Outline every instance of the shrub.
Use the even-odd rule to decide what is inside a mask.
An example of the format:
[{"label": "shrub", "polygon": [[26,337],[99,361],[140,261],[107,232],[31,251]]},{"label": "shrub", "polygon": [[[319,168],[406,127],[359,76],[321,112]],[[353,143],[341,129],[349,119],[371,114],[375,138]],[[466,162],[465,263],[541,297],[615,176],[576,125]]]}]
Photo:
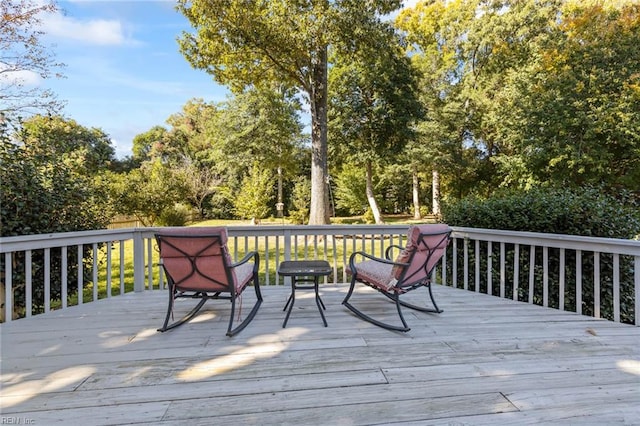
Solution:
[{"label": "shrub", "polygon": [[162,212],[158,220],[160,226],[185,226],[189,220],[191,213],[190,208],[183,204],[178,203]]},{"label": "shrub", "polygon": [[309,217],[309,216],[311,185],[310,180],[304,176],[300,176],[296,181],[293,189],[292,200],[292,207],[290,210],[290,220],[295,224],[305,224]]},{"label": "shrub", "polygon": [[594,188],[583,188],[578,190],[562,189],[543,189],[539,188],[525,192],[512,192],[486,199],[468,198],[456,202],[442,204],[443,221],[454,226],[550,233],[628,239],[636,238],[640,233],[640,213],[638,202],[625,194],[617,198],[603,193]]}]

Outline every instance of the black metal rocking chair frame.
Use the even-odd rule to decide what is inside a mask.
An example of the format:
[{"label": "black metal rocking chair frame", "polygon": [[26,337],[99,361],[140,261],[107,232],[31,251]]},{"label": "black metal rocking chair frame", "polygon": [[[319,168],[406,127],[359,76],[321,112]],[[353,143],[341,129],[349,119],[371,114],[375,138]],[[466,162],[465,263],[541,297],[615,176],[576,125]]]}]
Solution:
[{"label": "black metal rocking chair frame", "polygon": [[[191,262],[191,273],[177,282],[162,262],[163,268],[167,277],[169,288],[169,302],[164,323],[157,331],[164,332],[177,327],[192,319],[200,310],[208,300],[229,300],[231,304],[230,318],[226,335],[232,337],[244,329],[254,318],[263,300],[260,289],[258,276],[259,264],[259,254],[254,251],[247,253],[239,262],[229,263],[223,257],[226,279],[229,284],[223,283],[201,271],[197,266],[196,259],[200,255],[216,245],[222,246],[222,237],[218,234],[186,235],[157,233],[156,238],[159,248],[163,242],[176,250]],[[240,324],[233,328],[237,300],[250,284],[246,284],[240,292],[236,292],[235,279],[231,270],[251,260],[253,259],[252,281],[257,299],[249,314]],[[194,255],[189,254],[169,241],[164,237],[185,239],[190,238],[206,238],[212,240]],[[179,298],[201,299],[196,306],[179,320],[169,324],[170,320],[173,316],[174,301]],[[198,274],[216,286],[227,286],[226,291],[207,291],[200,289],[189,289],[188,281],[194,274]]]},{"label": "black metal rocking chair frame", "polygon": [[[431,286],[431,278],[433,270],[424,271],[435,251],[431,251],[422,265],[422,270],[426,273],[425,277],[416,281],[412,281],[419,271],[409,274],[409,268],[416,254],[415,250],[411,253],[407,262],[399,262],[390,260],[391,251],[396,248],[401,250],[405,248],[398,245],[390,245],[385,252],[385,258],[380,258],[362,251],[355,252],[350,256],[349,265],[352,276],[349,290],[342,303],[346,307],[361,319],[388,330],[406,332],[411,330],[403,315],[401,306],[422,312],[433,313],[442,313],[435,300]],[[355,307],[348,301],[352,298],[357,281],[372,288],[384,295],[395,304],[402,326],[386,323],[371,317]],[[358,257],[367,259],[403,269],[395,285],[386,290],[358,274],[356,261]],[[401,300],[401,295],[421,287],[427,287],[433,308],[412,304]],[[418,237],[418,244],[423,243],[425,236],[442,235],[442,238],[435,247],[448,242],[451,230],[445,232],[421,233]]]}]

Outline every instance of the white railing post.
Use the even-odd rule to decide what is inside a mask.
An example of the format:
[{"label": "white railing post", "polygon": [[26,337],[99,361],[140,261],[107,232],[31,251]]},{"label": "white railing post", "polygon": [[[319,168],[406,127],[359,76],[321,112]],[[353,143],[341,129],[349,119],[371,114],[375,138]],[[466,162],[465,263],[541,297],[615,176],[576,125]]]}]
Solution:
[{"label": "white railing post", "polygon": [[145,284],[144,280],[145,276],[144,267],[144,241],[142,234],[140,230],[136,229],[133,236],[134,274],[134,292],[143,292],[145,288]]}]

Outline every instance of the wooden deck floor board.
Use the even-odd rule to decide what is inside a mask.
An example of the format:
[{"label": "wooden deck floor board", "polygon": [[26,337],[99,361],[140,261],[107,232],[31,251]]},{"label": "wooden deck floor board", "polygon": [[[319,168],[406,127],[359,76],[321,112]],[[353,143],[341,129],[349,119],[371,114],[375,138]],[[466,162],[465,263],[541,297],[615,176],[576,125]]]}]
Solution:
[{"label": "wooden deck floor board", "polygon": [[[286,287],[265,287],[265,300],[254,322],[232,339],[225,336],[229,311],[229,302],[208,302],[207,310],[193,321],[167,333],[155,332],[165,315],[167,293],[158,291],[121,296],[1,325],[2,360],[1,367],[2,416],[31,420],[39,424],[260,424],[476,424],[562,422],[637,424],[640,412],[640,328],[450,288],[435,288],[437,301],[446,311],[439,315],[404,311],[412,330],[407,334],[390,332],[361,321],[340,305],[348,287],[327,285],[321,287],[329,327],[323,327],[314,299],[303,293],[299,294],[287,328],[282,329],[283,307],[290,289]],[[371,310],[367,312],[397,322],[395,307],[370,290],[358,291],[358,305]],[[243,309],[251,309],[251,294],[243,299]],[[429,296],[413,294],[411,300],[426,302]]]}]

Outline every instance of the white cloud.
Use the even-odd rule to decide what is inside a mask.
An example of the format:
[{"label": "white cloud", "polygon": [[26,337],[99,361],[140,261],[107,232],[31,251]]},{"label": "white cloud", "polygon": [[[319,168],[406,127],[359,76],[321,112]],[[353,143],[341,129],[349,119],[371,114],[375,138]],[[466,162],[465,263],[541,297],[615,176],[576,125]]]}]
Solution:
[{"label": "white cloud", "polygon": [[40,86],[42,79],[40,75],[32,71],[26,70],[11,71],[6,69],[10,68],[5,64],[0,63],[0,87],[7,86]]},{"label": "white cloud", "polygon": [[52,37],[56,38],[72,40],[94,45],[120,45],[134,43],[125,33],[123,24],[119,21],[115,20],[94,19],[83,21],[57,13],[44,18],[42,24],[42,30]]}]

